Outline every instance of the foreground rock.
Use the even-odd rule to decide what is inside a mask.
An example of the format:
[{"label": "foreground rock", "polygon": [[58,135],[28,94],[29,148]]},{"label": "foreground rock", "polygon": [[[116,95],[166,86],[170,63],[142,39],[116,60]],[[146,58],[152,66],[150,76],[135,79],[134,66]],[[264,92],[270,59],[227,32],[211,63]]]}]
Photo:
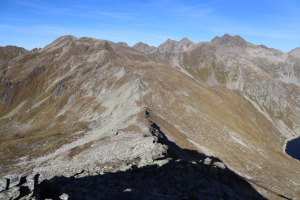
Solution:
[{"label": "foreground rock", "polygon": [[37,200],[42,199],[58,199],[65,200],[95,199],[115,200],[128,199],[135,200],[144,199],[159,200],[192,199],[196,200],[205,199],[264,199],[243,179],[229,170],[218,169],[213,166],[208,166],[199,162],[177,161],[166,161],[161,160],[164,164],[160,166],[156,164],[139,168],[136,166],[131,166],[129,170],[123,172],[121,171],[82,177],[80,178],[75,175],[70,177],[54,177],[50,179],[38,180],[41,176],[37,173],[35,176],[34,188],[28,187],[28,177],[26,177],[26,182],[14,187],[5,190],[0,193],[0,199],[14,199],[28,200],[33,199]]}]

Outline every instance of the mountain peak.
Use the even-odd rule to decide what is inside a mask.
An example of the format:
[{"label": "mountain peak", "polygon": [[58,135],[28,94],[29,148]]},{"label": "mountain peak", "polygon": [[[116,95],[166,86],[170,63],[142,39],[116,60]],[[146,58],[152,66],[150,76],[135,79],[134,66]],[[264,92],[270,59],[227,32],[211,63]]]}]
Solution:
[{"label": "mountain peak", "polygon": [[210,41],[216,45],[226,45],[241,46],[245,46],[247,42],[241,37],[237,35],[233,36],[232,36],[228,34],[225,34],[221,37],[216,36],[214,39],[213,39]]},{"label": "mountain peak", "polygon": [[189,39],[185,37],[179,41],[175,41],[175,40],[168,39],[158,47],[158,51],[161,53],[165,52],[172,53],[178,52],[181,51],[185,51],[191,49],[193,46],[194,48],[195,43],[189,40]]},{"label": "mountain peak", "polygon": [[133,44],[133,48],[140,46],[143,46],[154,47],[142,42],[139,42],[137,43],[134,45]]},{"label": "mountain peak", "polygon": [[182,42],[193,42],[190,40],[186,37],[183,38],[179,41]]},{"label": "mountain peak", "polygon": [[53,42],[45,47],[46,50],[51,49],[56,49],[61,47],[69,43],[75,41],[73,40],[77,40],[77,38],[71,35],[64,35],[66,36],[62,36],[57,39]]},{"label": "mountain peak", "polygon": [[119,42],[116,44],[118,44],[128,47],[129,45],[125,42]]},{"label": "mountain peak", "polygon": [[179,42],[179,43],[188,45],[192,44],[196,44],[194,42],[190,40],[186,37],[182,38]]},{"label": "mountain peak", "polygon": [[175,43],[178,41],[175,40],[171,40],[173,39],[168,38],[165,42],[160,45],[164,45],[163,44]]},{"label": "mountain peak", "polygon": [[62,36],[55,40],[54,42],[57,41],[68,41],[78,39],[74,36],[70,35],[64,35],[66,36]]},{"label": "mountain peak", "polygon": [[148,45],[148,44],[140,42],[136,43],[133,47],[134,49],[145,54],[147,54],[151,52],[156,49],[156,47]]},{"label": "mountain peak", "polygon": [[293,56],[296,57],[300,57],[300,47],[296,48],[288,52],[288,54]]}]

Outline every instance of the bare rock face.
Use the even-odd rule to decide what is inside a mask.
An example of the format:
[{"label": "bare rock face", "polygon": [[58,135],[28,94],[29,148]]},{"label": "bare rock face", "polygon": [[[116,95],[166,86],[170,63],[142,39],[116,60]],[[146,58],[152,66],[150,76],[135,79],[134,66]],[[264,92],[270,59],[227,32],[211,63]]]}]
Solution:
[{"label": "bare rock face", "polygon": [[[37,197],[54,198],[42,192],[53,186],[53,182],[61,184],[71,181],[70,185],[54,196],[58,198],[64,193],[71,198],[73,186],[79,187],[80,195],[86,195],[84,187],[72,179],[81,179],[83,184],[91,178],[96,185],[104,182],[109,186],[116,184],[120,186],[116,192],[131,189],[127,193],[149,194],[140,187],[133,189],[123,183],[111,183],[92,177],[112,173],[127,172],[131,170],[143,169],[139,177],[143,180],[144,174],[150,173],[147,167],[159,166],[155,173],[163,172],[173,177],[183,167],[191,170],[191,175],[174,178],[174,182],[187,186],[179,195],[171,190],[175,185],[169,186],[168,198],[224,198],[235,199],[252,198],[251,194],[259,198],[277,199],[281,197],[294,198],[299,192],[300,169],[299,162],[286,155],[284,151],[285,139],[300,135],[299,58],[292,53],[287,54],[273,49],[248,43],[238,36],[225,35],[210,42],[195,43],[185,38],[180,41],[168,40],[157,48],[141,43],[136,44],[133,48],[125,44],[89,38],[77,38],[73,36],[63,36],[43,48],[28,52],[0,65],[0,175],[17,174],[26,178],[26,182],[16,186],[16,192],[12,192],[0,181],[0,189],[17,198],[25,194]],[[223,196],[223,189],[214,194],[208,187],[207,195],[201,196],[201,192],[193,190],[210,180],[218,188],[227,188],[227,197]],[[214,158],[209,165],[177,165],[178,163],[195,162],[206,157]],[[197,174],[202,174],[204,180],[196,181],[197,185],[190,184],[187,180]],[[236,186],[240,183],[245,184],[243,188],[249,189],[245,197]],[[254,194],[249,187],[249,183],[260,193]],[[212,177],[223,177],[221,183]],[[38,174],[42,174],[38,182],[34,177]],[[32,193],[37,184],[40,189]],[[227,175],[221,174],[230,169]],[[230,185],[230,179],[236,184]],[[148,183],[154,184],[152,178]],[[107,189],[103,188],[103,195]]]}]

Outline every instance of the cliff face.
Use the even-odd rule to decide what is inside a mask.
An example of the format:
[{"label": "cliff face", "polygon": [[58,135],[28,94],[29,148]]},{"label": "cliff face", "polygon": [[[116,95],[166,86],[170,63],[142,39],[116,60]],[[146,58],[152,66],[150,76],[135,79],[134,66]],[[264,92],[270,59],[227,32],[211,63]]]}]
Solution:
[{"label": "cliff face", "polygon": [[0,164],[0,175],[15,173],[41,173],[44,177],[49,179],[56,175],[71,176],[84,170],[83,176],[98,174],[104,171],[119,171],[130,164],[142,167],[166,159],[166,155],[172,155],[183,160],[192,160],[189,156],[174,147],[173,143],[186,150],[194,150],[205,155],[219,158],[228,167],[253,185],[260,193],[269,198],[277,198],[279,194],[289,197],[295,197],[299,191],[300,169],[299,162],[286,155],[283,150],[285,139],[300,135],[300,96],[299,92],[300,70],[300,57],[295,53],[286,53],[249,43],[237,36],[227,35],[213,39],[210,43],[194,43],[185,38],[179,42],[168,40],[157,48],[140,43],[132,48],[121,43],[116,44],[108,41],[66,36],[59,38],[44,48],[21,55],[0,65]]}]

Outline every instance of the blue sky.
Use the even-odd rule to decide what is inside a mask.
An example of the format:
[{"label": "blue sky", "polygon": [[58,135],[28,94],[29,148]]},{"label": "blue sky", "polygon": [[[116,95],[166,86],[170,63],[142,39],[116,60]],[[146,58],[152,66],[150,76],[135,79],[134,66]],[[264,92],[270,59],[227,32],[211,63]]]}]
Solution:
[{"label": "blue sky", "polygon": [[21,46],[30,49],[37,47],[43,47],[62,35],[73,35],[77,37],[90,37],[118,42],[122,41],[132,45],[140,41],[157,46],[169,38],[177,40],[187,37],[195,42],[209,41],[216,36],[221,36],[226,33],[233,35],[239,35],[248,41],[257,44],[264,44],[269,47],[279,49],[286,52],[300,46],[300,1],[296,0],[197,0],[186,1],[182,0],[154,0],[150,1],[134,0],[64,0],[0,0],[0,46],[11,45]]}]

